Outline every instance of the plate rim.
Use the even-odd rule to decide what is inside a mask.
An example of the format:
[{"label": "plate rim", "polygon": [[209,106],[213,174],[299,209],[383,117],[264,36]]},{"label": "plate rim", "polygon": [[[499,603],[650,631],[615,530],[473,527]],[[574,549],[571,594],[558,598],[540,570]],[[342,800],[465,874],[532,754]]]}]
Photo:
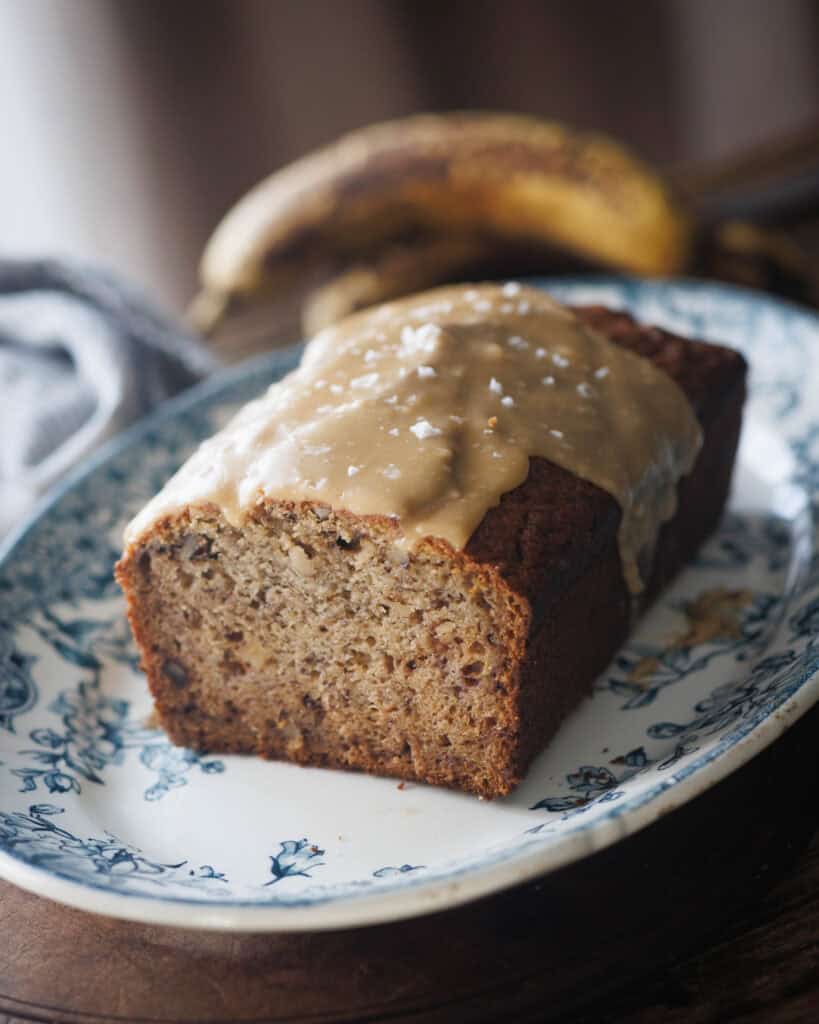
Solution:
[{"label": "plate rim", "polygon": [[[446,878],[419,879],[392,889],[377,888],[348,897],[309,904],[249,905],[238,900],[211,902],[110,891],[66,878],[0,850],[0,877],[34,893],[78,909],[142,923],[210,930],[252,932],[301,932],[375,925],[447,910],[551,874],[648,827],[654,821],[714,787],[785,733],[819,698],[819,667],[806,666],[793,692],[774,709],[763,707],[686,766],[682,778],[672,774],[651,787],[636,806],[625,802],[603,816],[578,825],[557,843],[536,844],[488,865],[469,867]],[[73,470],[34,507],[28,517],[0,543],[0,572],[18,545],[60,499],[117,454],[160,425],[260,370],[267,370],[275,356],[281,364],[295,363],[303,344],[299,343],[254,357],[223,370],[169,400],[113,438]],[[685,277],[648,279],[625,275],[602,274],[551,278],[532,277],[524,280],[543,288],[650,286],[678,287],[790,310],[819,324],[819,314],[810,309],[748,288]]]}]

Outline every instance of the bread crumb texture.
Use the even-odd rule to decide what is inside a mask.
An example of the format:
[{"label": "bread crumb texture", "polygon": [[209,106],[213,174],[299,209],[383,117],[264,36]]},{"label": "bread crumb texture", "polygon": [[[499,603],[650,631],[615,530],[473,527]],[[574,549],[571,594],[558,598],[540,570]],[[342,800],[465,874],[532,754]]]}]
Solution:
[{"label": "bread crumb texture", "polygon": [[132,619],[163,725],[174,741],[201,749],[248,752],[305,763],[361,769],[491,794],[508,791],[516,780],[512,766],[517,724],[517,663],[526,643],[528,605],[490,573],[431,541],[409,554],[395,545],[396,526],[388,520],[360,520],[319,507],[270,501],[260,504],[237,530],[214,510],[192,509],[166,520],[120,567],[120,577],[130,596]]}]

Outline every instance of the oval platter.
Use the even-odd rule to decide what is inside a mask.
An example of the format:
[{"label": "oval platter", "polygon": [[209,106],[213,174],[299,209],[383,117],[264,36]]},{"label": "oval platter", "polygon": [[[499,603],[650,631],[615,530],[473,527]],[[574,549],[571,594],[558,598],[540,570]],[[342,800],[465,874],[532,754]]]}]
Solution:
[{"label": "oval platter", "polygon": [[[566,302],[605,304],[685,335],[728,343],[744,351],[751,365],[751,392],[729,509],[718,532],[645,618],[514,794],[493,803],[412,783],[176,749],[149,723],[150,703],[112,573],[124,524],[202,439],[298,360],[299,349],[266,355],[195,387],[113,442],[65,484],[4,547],[0,564],[0,876],[31,891],[89,911],[160,924],[242,931],[278,931],[352,927],[435,912],[535,878],[630,835],[715,784],[773,741],[819,698],[819,561],[815,518],[819,471],[819,318],[807,311],[740,289],[698,282],[587,278],[538,282]],[[716,594],[728,602],[732,625],[721,635],[682,642],[698,599]]]}]

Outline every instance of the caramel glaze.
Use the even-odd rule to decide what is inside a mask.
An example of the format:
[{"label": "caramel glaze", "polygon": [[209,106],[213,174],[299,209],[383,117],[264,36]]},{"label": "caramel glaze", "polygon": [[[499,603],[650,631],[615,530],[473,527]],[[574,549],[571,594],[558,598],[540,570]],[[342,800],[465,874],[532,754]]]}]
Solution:
[{"label": "caramel glaze", "polygon": [[307,347],[300,367],[243,408],[223,430],[204,443],[128,527],[125,541],[132,542],[161,517],[191,504],[215,504],[234,526],[259,499],[307,500],[364,515],[394,516],[401,526],[400,544],[409,549],[427,535],[441,538],[462,549],[489,508],[526,479],[531,456],[543,457],[612,494],[623,511],[618,537],[625,581],[633,594],[643,589],[641,568],[649,565],[660,525],[675,513],[677,481],[693,467],[703,436],[689,402],[675,382],[650,362],[610,342],[540,290],[509,283],[439,288],[357,314],[319,333]]}]

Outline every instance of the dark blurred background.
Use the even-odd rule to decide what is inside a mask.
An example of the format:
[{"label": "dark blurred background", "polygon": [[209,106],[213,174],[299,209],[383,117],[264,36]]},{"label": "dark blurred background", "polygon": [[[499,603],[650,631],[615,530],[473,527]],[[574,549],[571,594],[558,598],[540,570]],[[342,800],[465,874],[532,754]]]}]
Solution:
[{"label": "dark blurred background", "polygon": [[558,0],[552,2],[457,0],[0,0],[0,103],[4,140],[0,177],[0,246],[4,254],[64,253],[114,266],[174,308],[182,308],[194,289],[196,263],[202,246],[219,217],[249,186],[278,166],[356,126],[417,111],[462,108],[510,109],[530,112],[613,133],[668,169],[715,161],[819,124],[819,6],[811,0]]}]

